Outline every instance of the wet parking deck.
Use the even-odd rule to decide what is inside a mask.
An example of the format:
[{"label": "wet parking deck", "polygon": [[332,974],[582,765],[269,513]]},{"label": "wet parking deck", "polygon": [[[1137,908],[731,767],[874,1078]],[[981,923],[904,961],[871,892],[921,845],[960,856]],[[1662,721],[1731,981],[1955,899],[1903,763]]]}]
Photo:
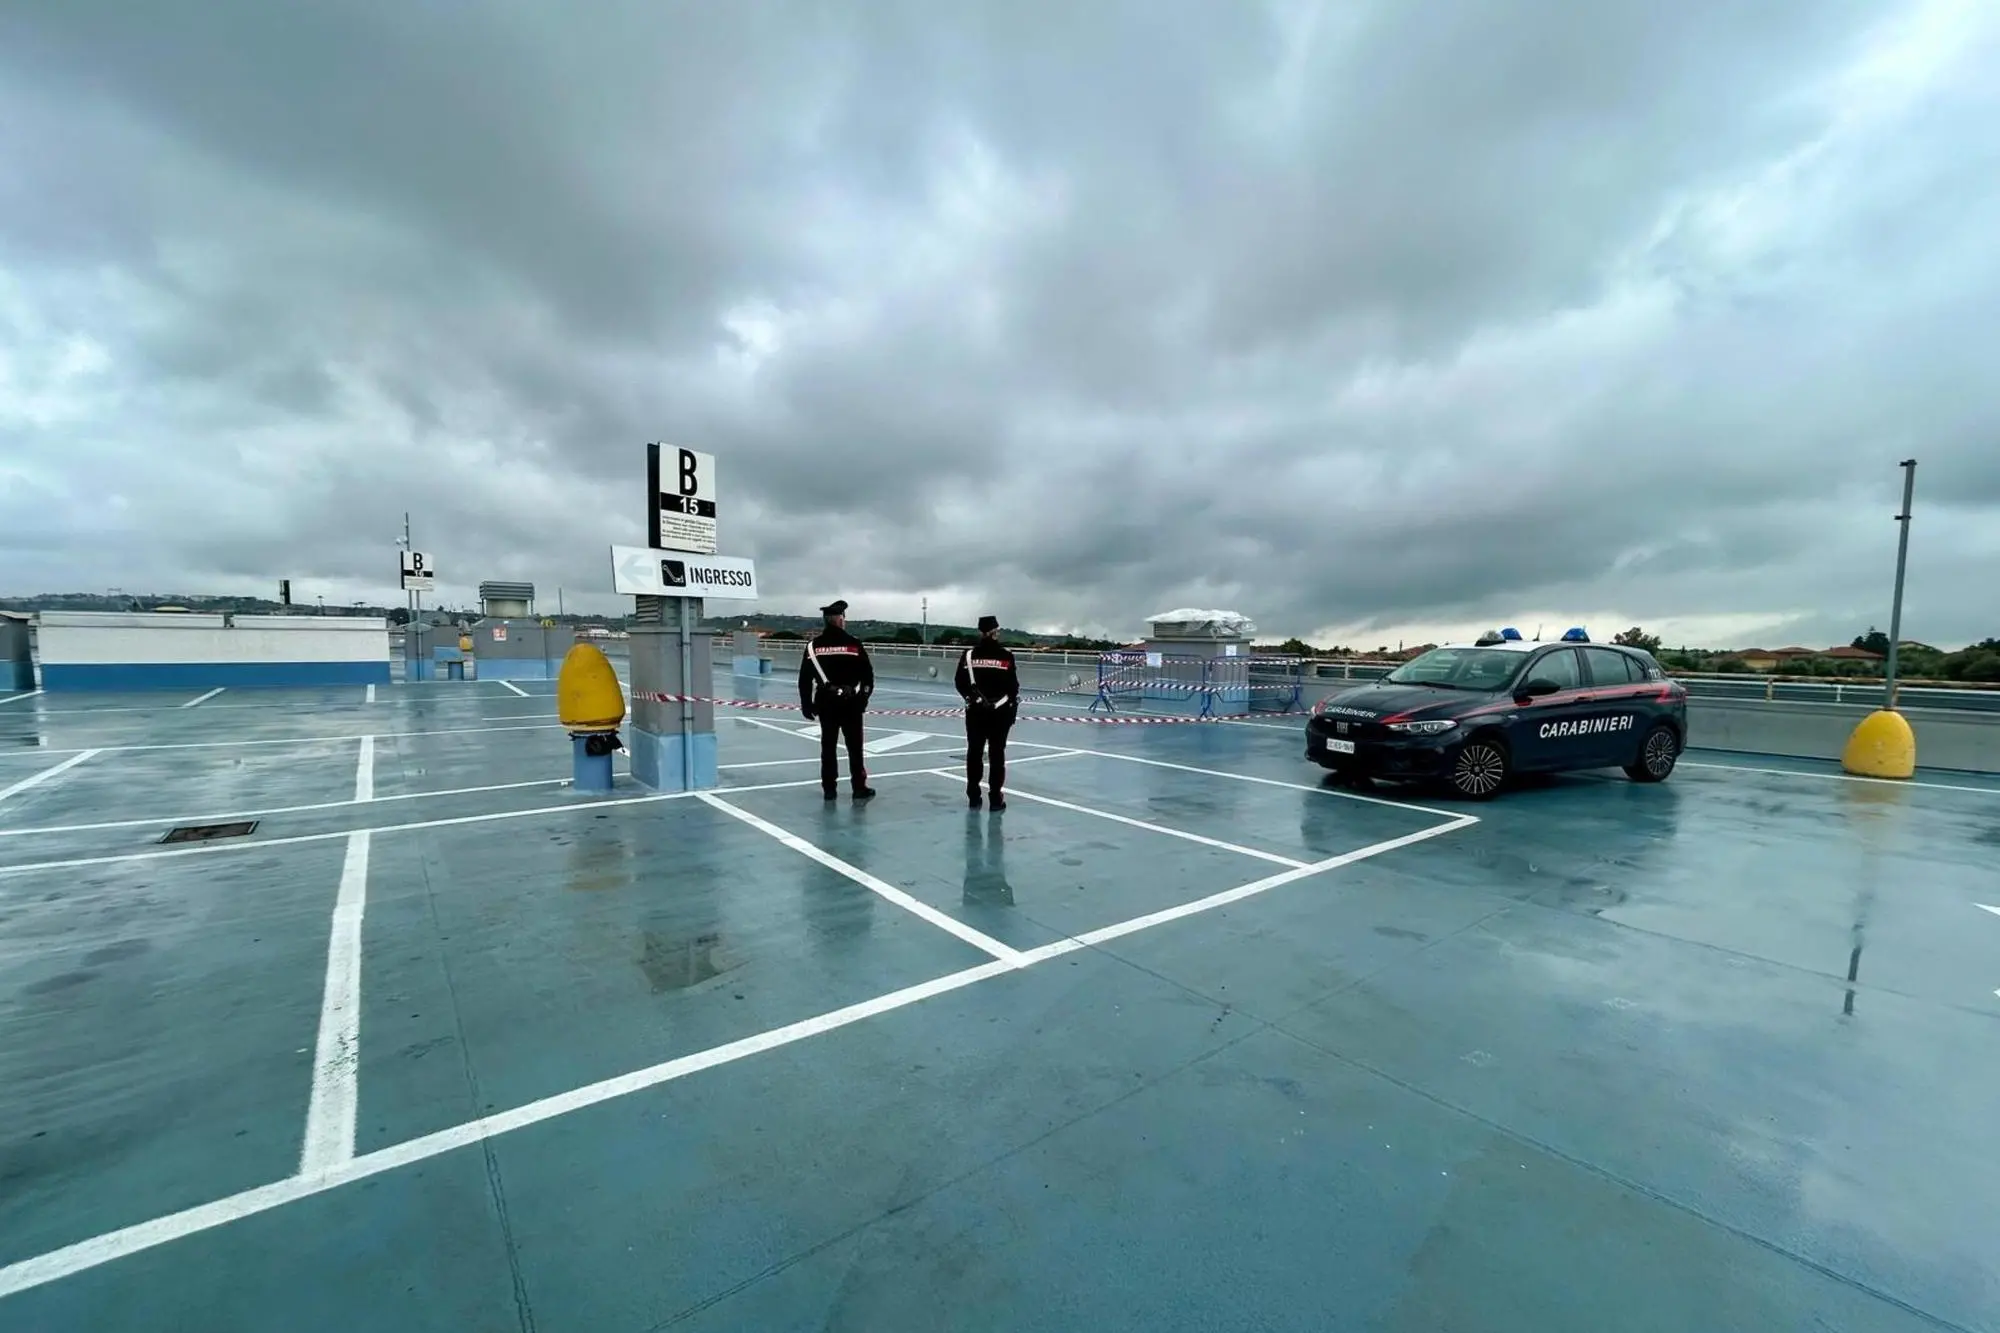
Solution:
[{"label": "wet parking deck", "polygon": [[[1485,804],[1322,789],[1292,725],[1021,725],[1005,814],[966,810],[951,719],[882,717],[871,728],[876,801],[819,800],[815,747],[783,712],[723,719],[724,788],[701,796],[574,795],[547,684],[476,682],[337,691],[21,699],[0,705],[0,1329],[858,1329],[1887,1330],[2000,1328],[1993,1109],[2000,1090],[2000,785],[1954,777],[1873,784],[1809,764],[1693,754],[1662,787],[1596,774],[1544,781]],[[162,844],[170,826],[235,819],[256,828],[210,845]],[[920,708],[938,696],[900,684],[878,702]]]}]

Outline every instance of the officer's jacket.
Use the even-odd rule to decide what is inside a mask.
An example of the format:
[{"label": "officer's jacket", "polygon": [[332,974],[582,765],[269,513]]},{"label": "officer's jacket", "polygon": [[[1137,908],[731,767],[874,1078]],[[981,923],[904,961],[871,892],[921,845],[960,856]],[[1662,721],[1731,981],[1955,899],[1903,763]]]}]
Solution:
[{"label": "officer's jacket", "polygon": [[865,704],[875,685],[872,663],[862,643],[843,629],[829,627],[808,642],[800,671],[801,706],[809,708],[825,708],[848,704]]},{"label": "officer's jacket", "polygon": [[954,681],[957,691],[970,705],[979,700],[992,711],[1010,711],[1018,706],[1020,688],[1015,658],[1010,650],[996,642],[982,641],[966,651],[961,658]]}]

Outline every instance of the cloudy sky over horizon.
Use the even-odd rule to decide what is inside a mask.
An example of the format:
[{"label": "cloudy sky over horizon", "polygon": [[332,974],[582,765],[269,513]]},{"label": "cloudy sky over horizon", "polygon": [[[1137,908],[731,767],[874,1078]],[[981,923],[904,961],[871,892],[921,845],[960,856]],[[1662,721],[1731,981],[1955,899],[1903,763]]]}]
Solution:
[{"label": "cloudy sky over horizon", "polygon": [[1675,643],[1840,642],[1887,618],[1903,457],[1920,459],[1905,634],[1946,645],[2000,633],[2000,382],[1989,350],[2000,272],[2000,7],[1974,0],[1543,4],[861,3],[849,6],[203,4],[64,2],[11,6],[0,20],[0,590],[267,591],[288,575],[303,599],[389,601],[404,510],[461,601],[480,579],[528,579],[574,608],[612,610],[606,546],[641,540],[644,442],[661,438],[719,456],[724,551],[756,557],[770,612],[847,597],[858,615],[959,620],[1124,635],[1172,605],[1240,609],[1267,633],[1370,646],[1505,623],[1653,628]]}]

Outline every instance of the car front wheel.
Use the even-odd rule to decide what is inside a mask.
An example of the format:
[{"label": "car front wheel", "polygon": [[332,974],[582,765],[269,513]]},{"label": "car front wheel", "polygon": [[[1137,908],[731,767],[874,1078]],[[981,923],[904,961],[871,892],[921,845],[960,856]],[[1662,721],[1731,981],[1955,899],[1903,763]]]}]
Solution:
[{"label": "car front wheel", "polygon": [[1669,776],[1676,765],[1680,748],[1678,737],[1672,728],[1664,724],[1658,724],[1648,732],[1642,742],[1638,758],[1634,763],[1626,766],[1624,771],[1632,780],[1640,782],[1659,782]]},{"label": "car front wheel", "polygon": [[1490,738],[1474,738],[1461,746],[1453,757],[1448,774],[1449,787],[1458,795],[1475,800],[1487,800],[1498,793],[1508,774],[1508,756],[1503,746]]}]

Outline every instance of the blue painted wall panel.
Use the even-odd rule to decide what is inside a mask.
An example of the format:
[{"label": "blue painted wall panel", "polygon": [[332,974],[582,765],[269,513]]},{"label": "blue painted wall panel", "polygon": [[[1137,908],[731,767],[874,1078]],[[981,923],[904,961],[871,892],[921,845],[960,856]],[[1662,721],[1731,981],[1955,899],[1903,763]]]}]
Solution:
[{"label": "blue painted wall panel", "polygon": [[384,684],[390,683],[390,665],[383,661],[344,662],[250,663],[243,662],[189,663],[43,664],[43,688],[50,693],[73,691],[207,690],[219,687],[240,688]]},{"label": "blue painted wall panel", "polygon": [[[660,735],[635,729],[627,733],[631,775],[642,785],[655,791],[678,791],[687,789],[683,755],[683,735]],[[695,790],[714,789],[719,783],[717,737],[712,733],[697,733],[692,736]]]}]

